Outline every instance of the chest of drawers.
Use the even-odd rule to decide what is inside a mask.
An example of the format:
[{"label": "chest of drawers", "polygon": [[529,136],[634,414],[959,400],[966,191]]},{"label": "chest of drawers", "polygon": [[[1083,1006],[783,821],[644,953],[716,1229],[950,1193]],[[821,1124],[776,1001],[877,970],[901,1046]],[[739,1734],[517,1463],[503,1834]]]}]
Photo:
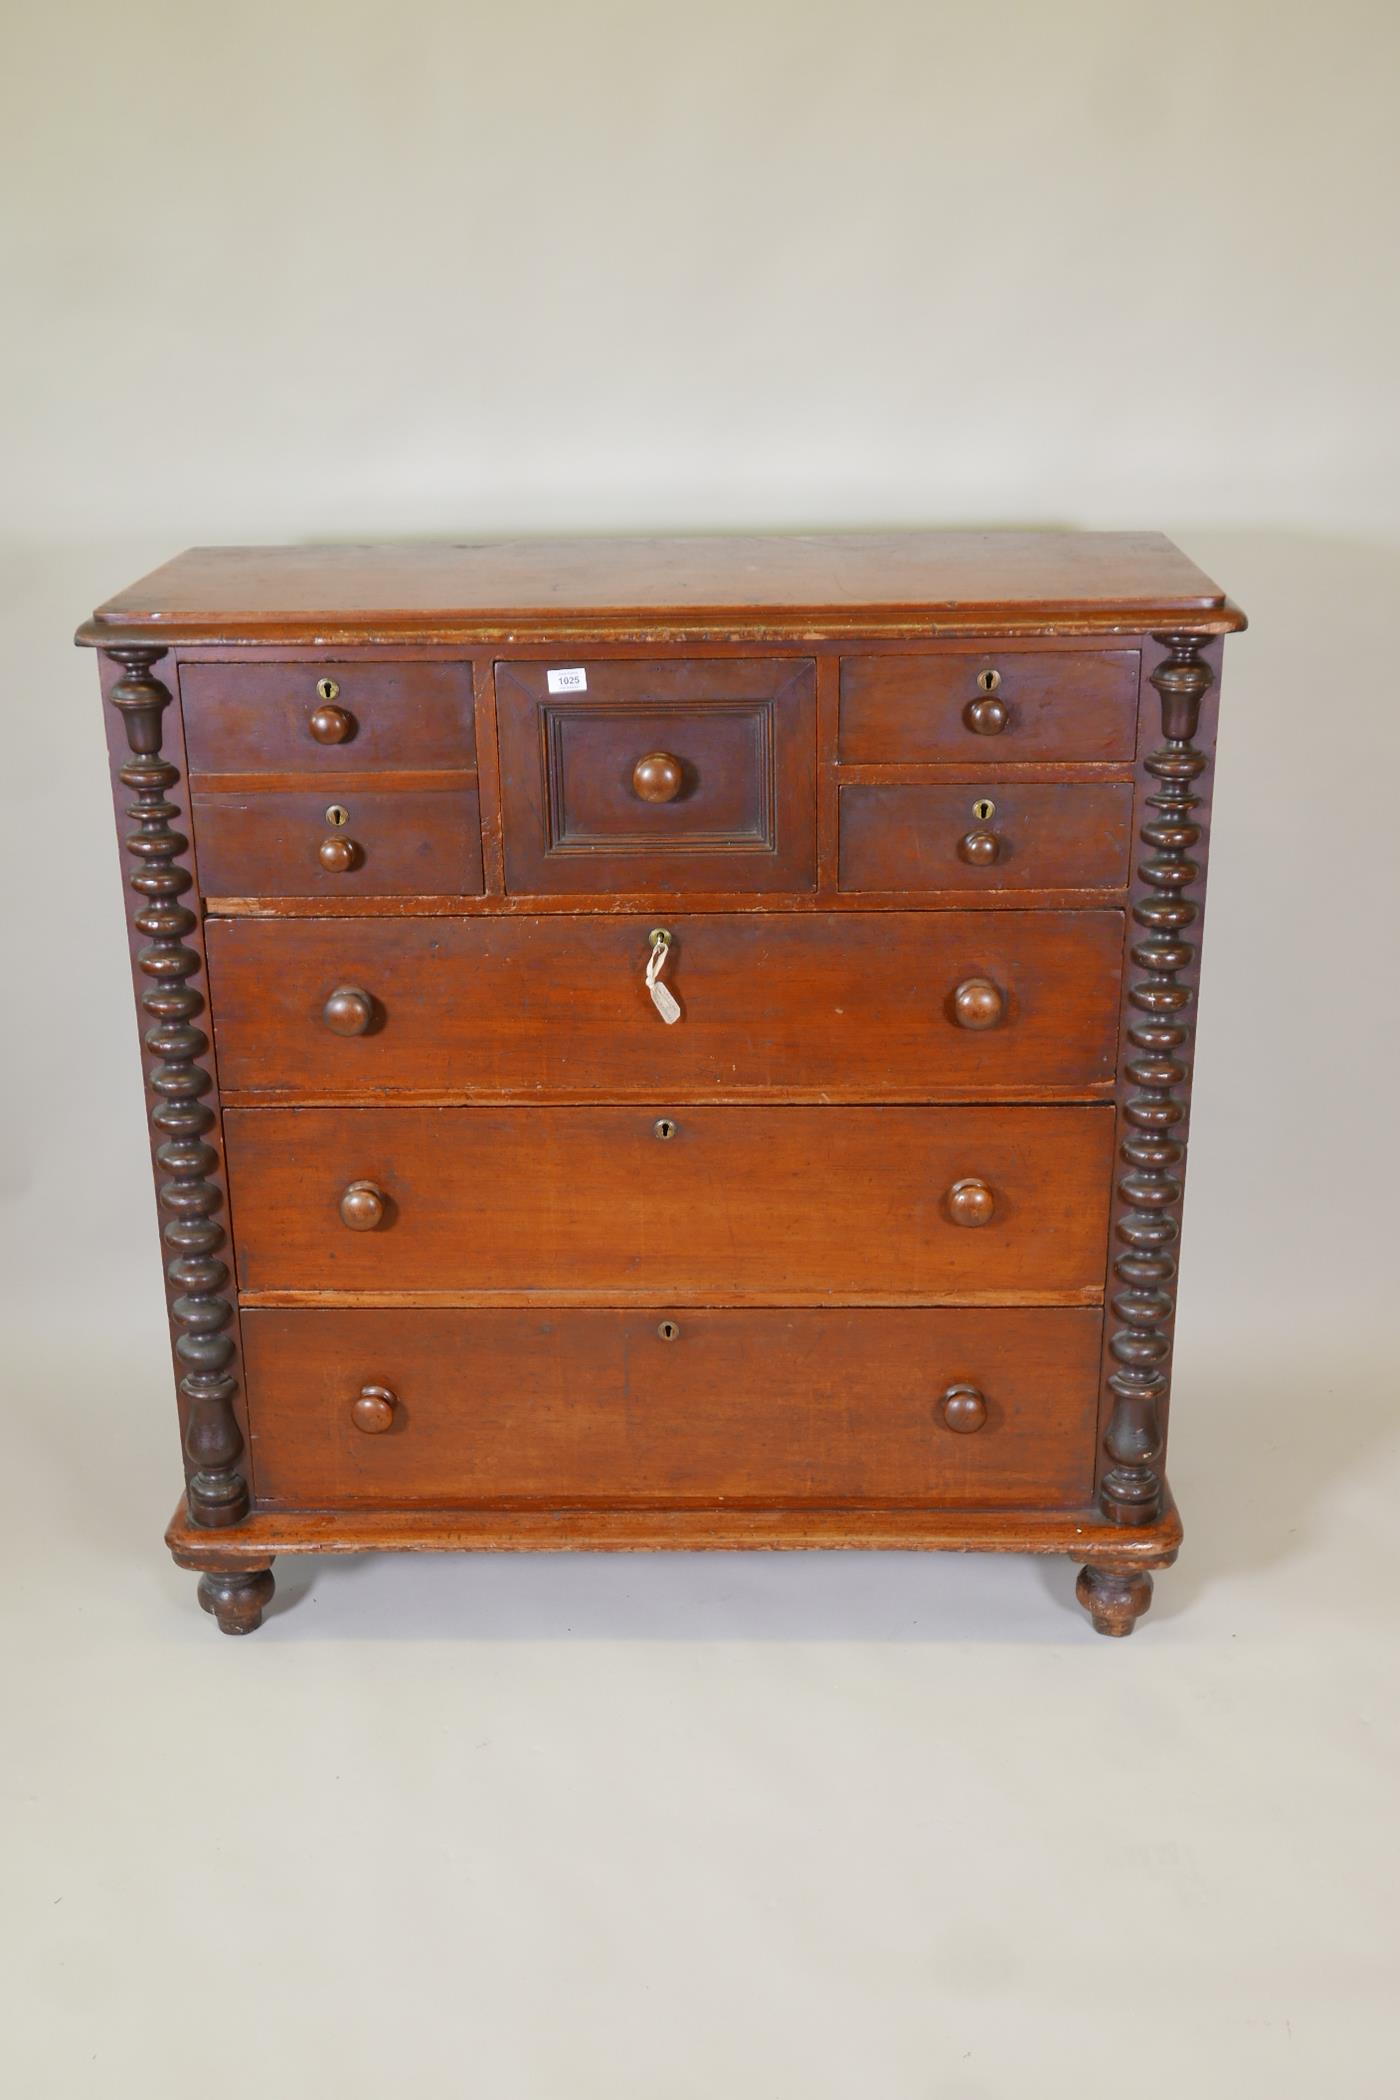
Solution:
[{"label": "chest of drawers", "polygon": [[131,928],[187,1485],[167,1541],[225,1633],[259,1624],[277,1555],[358,1550],[889,1547],[1072,1554],[1094,1627],[1129,1633],[1181,1536],[1164,1466],[1214,719],[1222,639],[1243,617],[1169,542],[1151,534],[921,534],[191,551],[99,609],[78,637],[99,652]]}]

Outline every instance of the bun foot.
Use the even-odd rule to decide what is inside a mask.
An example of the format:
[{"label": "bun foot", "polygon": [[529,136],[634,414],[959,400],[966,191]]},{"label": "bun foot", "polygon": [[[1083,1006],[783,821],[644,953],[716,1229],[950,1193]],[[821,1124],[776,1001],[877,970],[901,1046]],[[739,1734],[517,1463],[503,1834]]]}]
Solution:
[{"label": "bun foot", "polygon": [[215,1617],[220,1631],[229,1635],[249,1634],[261,1624],[264,1609],[274,1595],[275,1581],[270,1568],[231,1572],[208,1572],[202,1575],[197,1589],[200,1607]]},{"label": "bun foot", "polygon": [[1153,1593],[1152,1576],[1143,1569],[1090,1564],[1081,1569],[1076,1586],[1076,1597],[1089,1614],[1095,1631],[1106,1636],[1120,1638],[1132,1634],[1136,1620],[1149,1610]]}]

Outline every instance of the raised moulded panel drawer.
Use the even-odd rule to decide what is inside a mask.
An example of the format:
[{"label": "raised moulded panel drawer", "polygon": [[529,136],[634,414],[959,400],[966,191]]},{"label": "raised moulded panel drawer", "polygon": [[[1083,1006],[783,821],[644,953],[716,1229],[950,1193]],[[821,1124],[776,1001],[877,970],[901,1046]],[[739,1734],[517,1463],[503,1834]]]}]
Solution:
[{"label": "raised moulded panel drawer", "polygon": [[977,892],[1041,889],[1119,889],[1127,884],[1129,868],[1133,789],[1126,783],[1024,784],[993,778],[980,786],[845,784],[840,790],[840,886],[847,891],[914,892],[949,890]]},{"label": "raised moulded panel drawer", "polygon": [[[516,1503],[696,1506],[873,1503],[885,1506],[1080,1506],[1091,1495],[1101,1326],[1098,1312],[1070,1310],[679,1310],[671,1320],[636,1310],[325,1309],[245,1311],[242,1334],[253,1468],[262,1505],[326,1507]],[[942,1405],[952,1385],[969,1384],[983,1398],[984,1418],[972,1432],[950,1429]],[[385,1395],[369,1413],[373,1434],[356,1426],[354,1403],[367,1384]]]},{"label": "raised moulded panel drawer", "polygon": [[1135,747],[1139,657],[1137,651],[999,651],[993,647],[984,654],[956,652],[845,658],[842,663],[839,756],[843,763],[983,763],[993,751],[998,761],[1131,761]]},{"label": "raised moulded panel drawer", "polygon": [[1095,1302],[1102,1292],[1114,1118],[1109,1105],[982,1108],[643,1106],[229,1108],[224,1121],[241,1288],[250,1292],[498,1293],[627,1302],[779,1302],[829,1298],[865,1301]]},{"label": "raised moulded panel drawer", "polygon": [[[483,882],[478,796],[474,785],[382,792],[360,790],[341,779],[332,786],[246,792],[193,792],[192,809],[200,883],[204,895],[216,898],[328,897],[480,894]],[[334,842],[344,866],[326,867],[320,853],[327,840]]]},{"label": "raised moulded panel drawer", "polygon": [[330,772],[472,768],[476,763],[471,665],[445,662],[269,661],[260,659],[235,663],[187,663],[181,667],[180,686],[189,764],[195,774],[261,771]]},{"label": "raised moulded panel drawer", "polygon": [[545,663],[498,662],[495,670],[507,887],[512,893],[629,893],[651,889],[725,892],[810,891],[815,880],[815,669],[812,661],[777,658],[568,664],[584,685],[552,694]]},{"label": "raised moulded panel drawer", "polygon": [[1110,911],[667,915],[672,940],[663,981],[681,1004],[680,1022],[664,1025],[644,987],[654,916],[213,921],[206,934],[222,1089],[279,1099],[368,1098],[390,1090],[486,1099],[727,1099],[930,1100],[1110,1090],[1115,1062],[1123,915]]}]

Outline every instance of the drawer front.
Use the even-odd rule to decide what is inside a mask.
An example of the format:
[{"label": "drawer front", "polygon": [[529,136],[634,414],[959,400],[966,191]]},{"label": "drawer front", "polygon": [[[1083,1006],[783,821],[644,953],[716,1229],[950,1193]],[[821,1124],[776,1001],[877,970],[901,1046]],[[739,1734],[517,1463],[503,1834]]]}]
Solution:
[{"label": "drawer front", "polygon": [[1113,1126],[1110,1106],[973,1108],[671,1106],[662,1101],[645,1107],[233,1108],[223,1118],[241,1286],[245,1291],[478,1292],[604,1298],[616,1303],[948,1299],[973,1302],[1095,1301],[1102,1293]]},{"label": "drawer front", "polygon": [[194,774],[286,770],[310,774],[395,769],[471,768],[476,764],[471,665],[438,663],[379,663],[362,660],[341,663],[264,661],[183,665],[180,686],[189,764]]},{"label": "drawer front", "polygon": [[[662,1505],[838,1503],[1081,1506],[1091,1497],[1100,1328],[1097,1311],[683,1310],[664,1324],[654,1311],[528,1310],[251,1310],[242,1321],[252,1460],[260,1504],[289,1507],[508,1503]],[[944,1399],[954,1385],[970,1385],[983,1401],[980,1427],[950,1429]],[[954,1420],[977,1421],[977,1405],[964,1398]],[[385,1396],[354,1408],[367,1385]]]},{"label": "drawer front", "polygon": [[507,888],[514,893],[634,892],[655,888],[718,892],[810,891],[815,878],[815,667],[809,660],[759,658],[747,660],[603,663],[568,666],[586,681],[584,689],[551,695],[547,664],[498,663],[496,677]]},{"label": "drawer front", "polygon": [[846,785],[840,789],[840,886],[847,891],[918,892],[949,890],[973,892],[1036,889],[1121,889],[1128,883],[1132,790],[1127,783],[1022,784],[992,779],[980,786]]},{"label": "drawer front", "polygon": [[393,920],[212,920],[206,934],[222,1089],[307,1098],[372,1096],[391,1089],[480,1099],[733,1100],[811,1096],[852,1101],[1006,1098],[1009,1094],[1106,1091],[1113,1085],[1123,921],[1119,911],[668,916],[672,941],[663,978],[683,1009],[676,1025],[663,1024],[644,987],[653,916]]},{"label": "drawer front", "polygon": [[341,779],[335,785],[244,793],[194,792],[192,809],[200,884],[205,896],[258,898],[481,894],[484,886],[478,800],[475,786],[387,792],[360,791]]},{"label": "drawer front", "polygon": [[983,763],[994,751],[997,761],[1131,761],[1135,748],[1139,657],[1137,651],[1000,653],[994,649],[983,655],[963,652],[846,658],[841,667],[839,757],[844,763]]}]

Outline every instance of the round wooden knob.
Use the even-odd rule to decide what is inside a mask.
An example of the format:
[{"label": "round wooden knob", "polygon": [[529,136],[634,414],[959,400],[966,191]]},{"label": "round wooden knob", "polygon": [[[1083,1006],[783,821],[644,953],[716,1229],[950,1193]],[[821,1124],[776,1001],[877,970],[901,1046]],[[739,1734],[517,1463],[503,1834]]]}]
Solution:
[{"label": "round wooden knob", "polygon": [[350,1183],[340,1198],[339,1213],[342,1221],[347,1228],[356,1231],[370,1231],[378,1227],[385,1216],[386,1200],[382,1191],[373,1182],[363,1180]]},{"label": "round wooden knob", "polygon": [[359,848],[355,840],[333,833],[324,838],[318,850],[318,857],[321,865],[327,872],[336,873],[348,872],[355,868],[360,858]]},{"label": "round wooden knob", "polygon": [[632,786],[639,798],[649,803],[658,804],[669,802],[677,797],[683,782],[683,769],[680,761],[669,753],[657,751],[646,754],[636,761],[632,774]]},{"label": "round wooden knob", "polygon": [[969,1384],[955,1384],[946,1390],[941,1403],[941,1411],[946,1426],[955,1433],[964,1434],[972,1433],[982,1428],[987,1420],[987,1408],[985,1398],[979,1390]]},{"label": "round wooden knob", "polygon": [[960,858],[966,863],[973,866],[989,866],[997,861],[1000,851],[1000,840],[996,834],[982,828],[968,833],[959,841],[958,850]]},{"label": "round wooden knob", "polygon": [[980,1227],[989,1223],[995,1212],[995,1197],[990,1187],[978,1177],[967,1177],[955,1182],[947,1192],[947,1201],[949,1213],[954,1223],[964,1227]]},{"label": "round wooden knob", "polygon": [[997,1025],[1003,1016],[1005,1005],[1003,994],[990,979],[975,977],[958,984],[953,996],[954,1015],[957,1025],[966,1030],[977,1031],[989,1029]]},{"label": "round wooden knob", "polygon": [[366,1033],[374,1016],[374,1001],[367,992],[353,985],[342,985],[333,990],[323,1005],[321,1019],[328,1030],[342,1037],[357,1037]]},{"label": "round wooden knob", "polygon": [[987,736],[998,735],[1005,729],[1008,719],[1008,712],[1004,702],[993,696],[984,696],[970,702],[964,710],[964,720],[968,728],[979,735]]},{"label": "round wooden knob", "polygon": [[392,1390],[384,1386],[366,1384],[351,1405],[351,1417],[354,1427],[366,1434],[381,1434],[390,1429],[395,1418],[397,1399]]},{"label": "round wooden knob", "polygon": [[323,704],[312,711],[308,719],[310,734],[319,744],[329,746],[342,744],[350,739],[356,726],[353,716],[341,707]]}]

